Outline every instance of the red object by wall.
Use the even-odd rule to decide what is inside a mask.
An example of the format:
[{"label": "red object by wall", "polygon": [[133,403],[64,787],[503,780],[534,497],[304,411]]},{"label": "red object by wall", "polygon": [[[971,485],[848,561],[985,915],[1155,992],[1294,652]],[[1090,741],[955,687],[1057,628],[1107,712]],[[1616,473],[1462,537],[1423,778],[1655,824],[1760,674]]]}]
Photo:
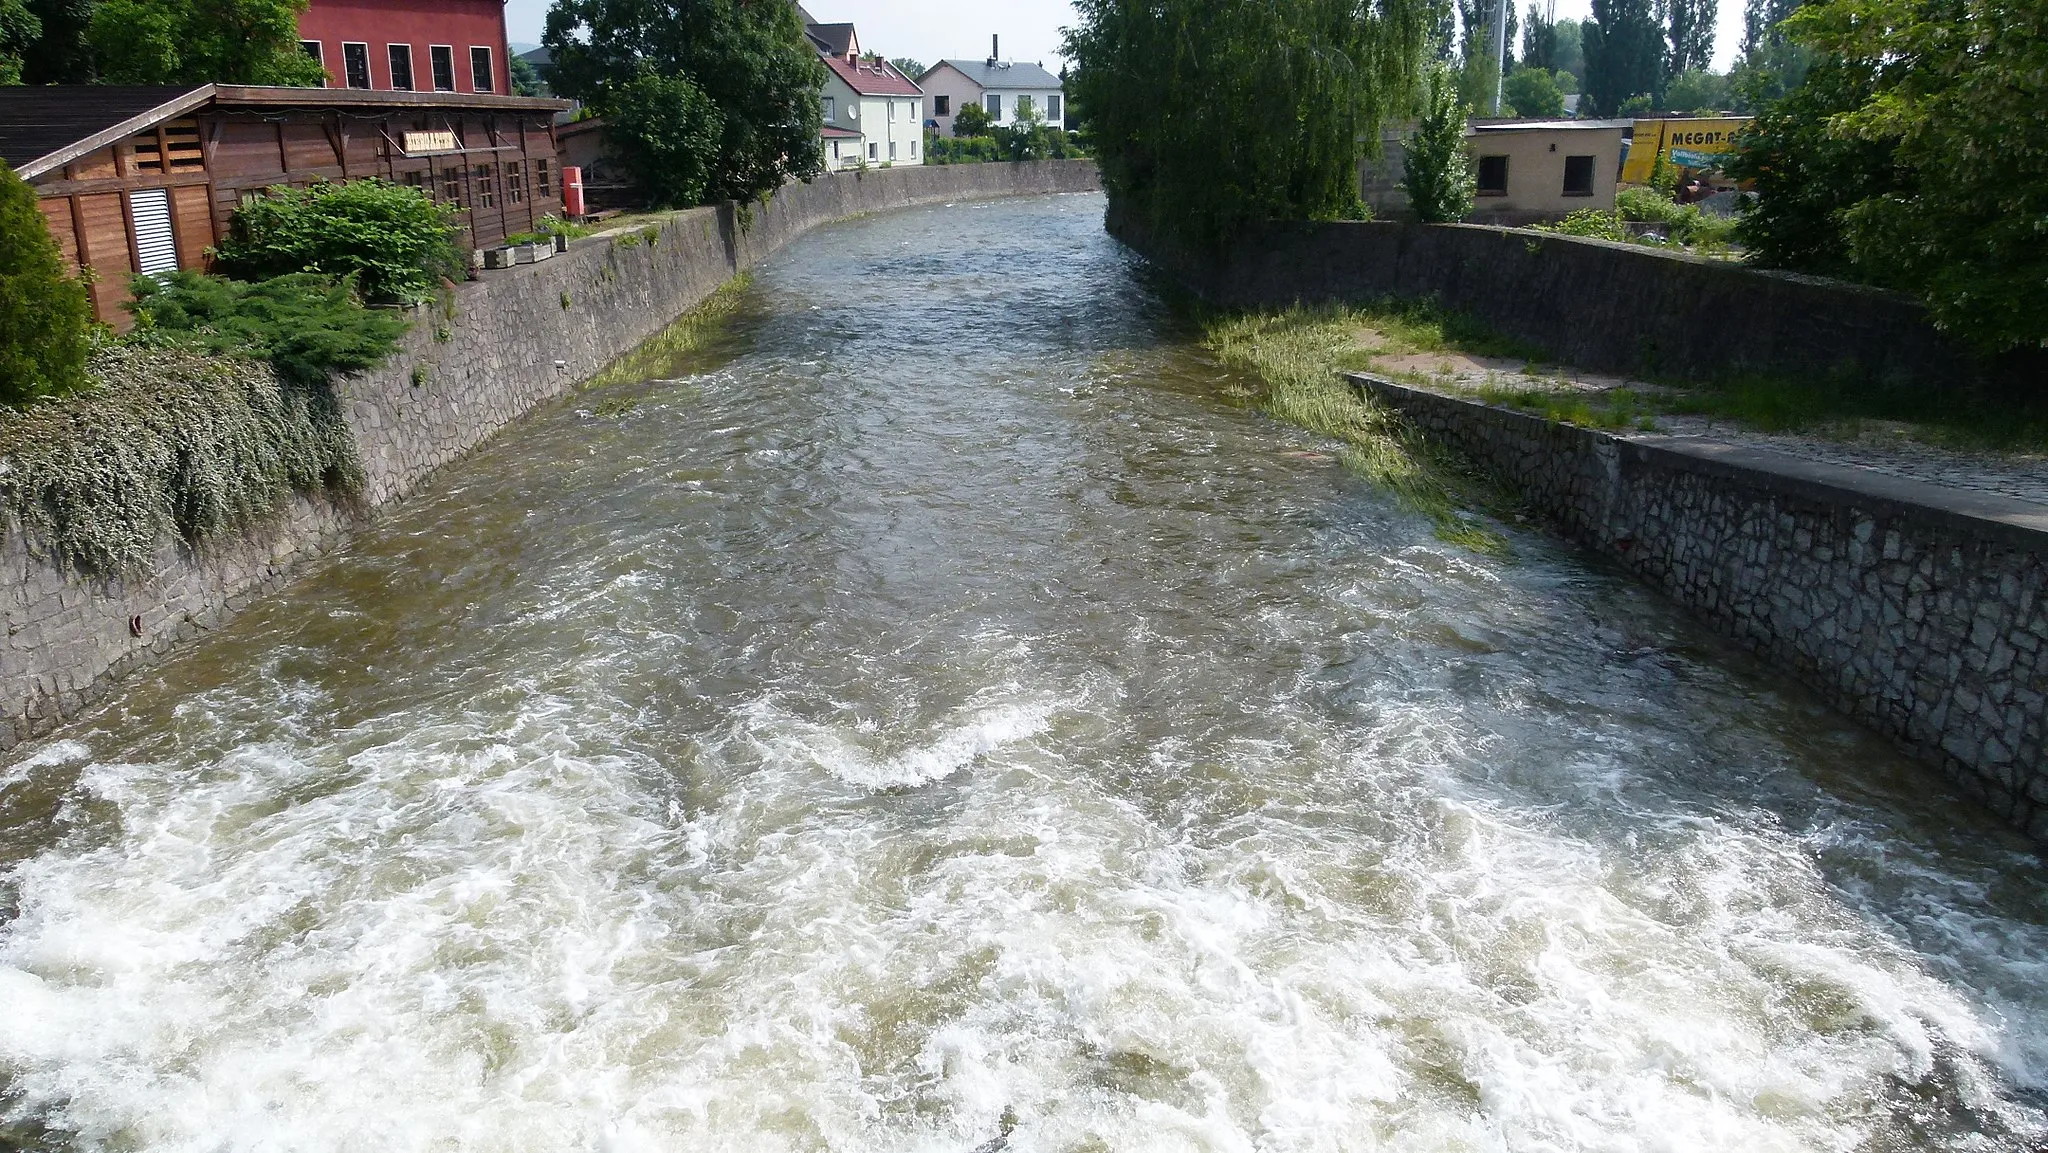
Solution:
[{"label": "red object by wall", "polygon": [[[447,48],[453,86],[442,90],[512,95],[503,0],[313,0],[298,22],[301,42],[318,42],[331,87],[364,87],[360,73],[352,85],[349,71],[349,45],[360,45],[367,63],[368,87],[379,91],[396,89],[391,48],[395,45],[409,48],[412,90],[430,92],[437,89],[433,48]],[[484,89],[475,83],[471,52],[475,47],[489,50],[491,86]]]},{"label": "red object by wall", "polygon": [[582,170],[580,166],[565,166],[561,168],[562,184],[562,196],[565,216],[580,217],[585,215],[585,203]]}]

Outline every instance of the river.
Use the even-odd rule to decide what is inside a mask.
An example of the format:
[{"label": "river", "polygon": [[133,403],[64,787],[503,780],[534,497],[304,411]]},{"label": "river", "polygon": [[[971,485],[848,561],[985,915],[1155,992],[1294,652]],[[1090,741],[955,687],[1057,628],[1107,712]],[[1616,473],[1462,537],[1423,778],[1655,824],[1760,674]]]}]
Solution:
[{"label": "river", "polygon": [[658,381],[588,392],[513,427],[288,590],[0,769],[0,1146],[56,1150],[904,1151],[1785,1150],[2029,1149],[2048,1141],[2048,873],[2030,849],[1946,786],[1622,577],[1538,533],[1509,527],[1510,557],[1467,554],[1342,468],[1327,445],[1246,409],[1101,223],[1098,195],[905,211],[816,230],[764,265],[726,333]]}]

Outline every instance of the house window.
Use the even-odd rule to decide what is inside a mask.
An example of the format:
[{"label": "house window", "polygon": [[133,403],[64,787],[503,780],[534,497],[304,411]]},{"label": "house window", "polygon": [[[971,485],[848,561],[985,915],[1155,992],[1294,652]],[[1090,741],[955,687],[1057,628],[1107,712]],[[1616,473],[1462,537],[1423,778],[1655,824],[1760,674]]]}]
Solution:
[{"label": "house window", "polygon": [[410,91],[414,89],[411,46],[406,44],[392,44],[387,46],[393,90]]},{"label": "house window", "polygon": [[494,167],[490,165],[479,165],[474,170],[474,175],[478,204],[482,209],[494,209],[497,203],[496,174]]},{"label": "house window", "polygon": [[1476,192],[1482,196],[1503,196],[1507,194],[1508,169],[1508,158],[1505,154],[1479,157]]},{"label": "house window", "polygon": [[893,162],[897,157],[897,150],[898,146],[896,141],[889,141],[889,159]]},{"label": "house window", "polygon": [[1034,103],[1030,95],[1020,95],[1017,99],[1015,105],[1015,116],[1020,119],[1028,119],[1032,114]]},{"label": "house window", "polygon": [[918,141],[914,138],[909,143],[909,154],[912,159],[916,159],[918,155]]},{"label": "house window", "polygon": [[1573,197],[1593,195],[1595,156],[1566,156],[1562,194]]},{"label": "house window", "polygon": [[[322,42],[316,40],[300,41],[301,51],[315,62],[324,64]],[[326,79],[323,75],[321,87],[326,87]]]},{"label": "house window", "polygon": [[986,110],[992,120],[1000,120],[1002,116],[1002,97],[998,94],[991,93],[986,96]]},{"label": "house window", "polygon": [[366,89],[372,88],[367,43],[344,43],[344,78],[347,88]]},{"label": "house window", "polygon": [[893,124],[898,118],[899,107],[898,102],[892,100],[888,102],[888,119]]},{"label": "house window", "polygon": [[451,169],[442,173],[442,203],[459,207],[463,206],[461,177],[459,170]]},{"label": "house window", "polygon": [[521,204],[525,203],[524,164],[517,162],[507,164],[505,171],[507,204]]},{"label": "house window", "polygon": [[840,143],[835,140],[832,144],[832,156],[835,161],[839,160],[841,156],[841,152]]},{"label": "house window", "polygon": [[555,193],[552,183],[552,173],[550,161],[546,159],[540,159],[535,161],[536,168],[535,193],[537,197],[544,199],[555,197]]},{"label": "house window", "polygon": [[455,81],[452,46],[430,46],[430,62],[434,91],[454,91]]},{"label": "house window", "polygon": [[878,144],[872,142],[868,144],[868,160],[873,161],[878,160]]},{"label": "house window", "polygon": [[485,93],[494,91],[494,72],[492,61],[491,48],[482,46],[474,46],[469,49],[474,92]]},{"label": "house window", "polygon": [[1063,123],[1063,97],[1059,95],[1047,95],[1047,117],[1049,121],[1056,123]]},{"label": "house window", "polygon": [[836,120],[836,99],[828,96],[821,99],[821,109],[823,119],[828,122]]},{"label": "house window", "polygon": [[950,115],[950,95],[934,95],[934,116],[941,116]]}]

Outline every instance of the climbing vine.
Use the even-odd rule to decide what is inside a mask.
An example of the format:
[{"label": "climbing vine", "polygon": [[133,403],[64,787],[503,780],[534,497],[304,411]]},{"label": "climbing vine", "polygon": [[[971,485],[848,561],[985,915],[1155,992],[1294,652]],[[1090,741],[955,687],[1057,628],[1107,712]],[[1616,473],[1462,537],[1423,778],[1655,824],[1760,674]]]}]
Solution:
[{"label": "climbing vine", "polygon": [[31,551],[81,575],[114,576],[145,570],[159,539],[172,533],[189,545],[255,526],[277,514],[293,492],[351,495],[360,491],[366,478],[331,386],[282,380],[268,364],[233,355],[206,355],[187,348],[110,343],[96,350],[88,369],[101,386],[70,398],[0,415],[0,498],[11,530],[24,532]]}]

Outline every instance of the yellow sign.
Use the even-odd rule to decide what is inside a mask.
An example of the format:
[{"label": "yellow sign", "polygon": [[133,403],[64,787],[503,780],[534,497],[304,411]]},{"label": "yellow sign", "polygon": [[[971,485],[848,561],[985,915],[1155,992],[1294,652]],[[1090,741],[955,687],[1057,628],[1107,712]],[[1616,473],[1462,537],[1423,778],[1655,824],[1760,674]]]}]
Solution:
[{"label": "yellow sign", "polygon": [[459,147],[453,130],[435,131],[407,131],[402,134],[402,150],[410,156],[457,151]]},{"label": "yellow sign", "polygon": [[1700,170],[1718,168],[1727,153],[1734,151],[1736,134],[1749,122],[1749,118],[1684,118],[1640,120],[1635,122],[1632,142],[1621,175],[1622,183],[1646,184],[1650,181],[1656,157],[1662,155],[1668,163],[1679,169]]}]

